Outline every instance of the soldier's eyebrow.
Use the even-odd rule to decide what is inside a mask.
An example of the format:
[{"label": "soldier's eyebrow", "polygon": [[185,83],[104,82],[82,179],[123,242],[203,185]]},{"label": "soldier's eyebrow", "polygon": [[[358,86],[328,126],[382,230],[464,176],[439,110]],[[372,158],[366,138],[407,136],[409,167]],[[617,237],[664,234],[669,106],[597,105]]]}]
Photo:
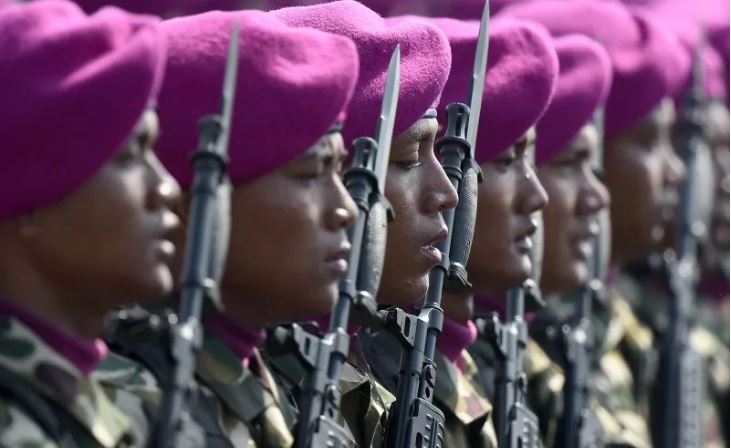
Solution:
[{"label": "soldier's eyebrow", "polygon": [[437,133],[439,129],[439,125],[437,121],[432,119],[426,120],[423,119],[418,121],[406,131],[402,134],[404,138],[408,138],[409,140],[422,141],[430,138]]},{"label": "soldier's eyebrow", "polygon": [[348,152],[343,148],[334,146],[330,140],[327,140],[318,142],[314,147],[304,154],[298,159],[301,162],[318,162],[322,161],[326,162],[335,161],[341,162],[348,158]]}]

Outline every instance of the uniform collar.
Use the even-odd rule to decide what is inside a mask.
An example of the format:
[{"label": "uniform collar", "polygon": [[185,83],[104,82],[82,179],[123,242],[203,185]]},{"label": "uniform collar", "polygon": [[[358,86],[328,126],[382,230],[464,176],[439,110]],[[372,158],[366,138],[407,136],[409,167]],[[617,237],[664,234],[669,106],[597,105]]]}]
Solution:
[{"label": "uniform collar", "polygon": [[88,377],[95,368],[108,354],[108,349],[104,341],[98,338],[93,340],[85,339],[72,334],[10,302],[0,299],[0,314],[14,318],[21,322],[31,330],[41,340],[75,367],[81,375]]},{"label": "uniform collar", "polygon": [[130,424],[128,419],[110,400],[97,381],[86,376],[68,359],[42,337],[29,325],[17,317],[4,314],[0,316],[0,367],[26,381],[42,395],[64,409],[104,448],[117,447],[129,432]]}]

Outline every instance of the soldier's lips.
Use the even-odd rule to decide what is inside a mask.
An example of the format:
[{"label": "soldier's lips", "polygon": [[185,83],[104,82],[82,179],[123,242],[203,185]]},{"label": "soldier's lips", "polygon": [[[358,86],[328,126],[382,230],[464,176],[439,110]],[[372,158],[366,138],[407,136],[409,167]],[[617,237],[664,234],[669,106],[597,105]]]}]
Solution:
[{"label": "soldier's lips", "polygon": [[340,248],[331,253],[325,261],[329,270],[339,277],[346,274],[348,270],[348,257],[350,253],[351,247],[348,242],[343,242],[340,247]]},{"label": "soldier's lips", "polygon": [[421,247],[420,252],[427,258],[434,263],[437,264],[441,263],[442,259],[442,253],[434,245],[429,244]]},{"label": "soldier's lips", "polygon": [[436,248],[436,244],[446,239],[448,235],[448,231],[446,226],[442,226],[431,238],[426,244],[422,245],[419,252],[423,255],[431,262],[435,265],[441,263],[442,259],[442,254],[440,250]]},{"label": "soldier's lips", "polygon": [[577,239],[572,242],[571,246],[573,255],[577,258],[583,260],[588,260],[591,256],[593,252],[593,247],[591,239]]},{"label": "soldier's lips", "polygon": [[176,248],[173,242],[164,239],[160,239],[155,242],[154,247],[154,251],[157,258],[163,261],[168,263],[173,261],[176,253]]}]

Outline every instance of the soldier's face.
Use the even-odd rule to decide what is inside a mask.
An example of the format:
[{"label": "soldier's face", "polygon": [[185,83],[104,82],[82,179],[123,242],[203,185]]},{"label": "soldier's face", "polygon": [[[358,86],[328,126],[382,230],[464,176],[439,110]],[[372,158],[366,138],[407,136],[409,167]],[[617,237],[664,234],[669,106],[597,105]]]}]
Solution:
[{"label": "soldier's face", "polygon": [[531,217],[532,213],[544,208],[548,200],[547,195],[529,161],[529,152],[533,150],[536,132],[532,129],[509,149],[492,160],[481,165],[484,179],[479,188],[477,219],[473,244],[468,265],[469,276],[477,291],[481,293],[499,293],[512,286],[518,285],[528,278],[531,272],[531,263],[529,255],[533,243],[532,236],[536,229],[536,224]]},{"label": "soldier's face", "polygon": [[606,183],[611,195],[612,249],[612,261],[618,263],[630,261],[646,254],[661,244],[666,223],[675,219],[674,210],[678,203],[678,188],[685,174],[682,162],[676,155],[671,143],[671,129],[675,118],[673,106],[669,100],[665,100],[648,118],[634,128],[606,139],[604,156]]},{"label": "soldier's face", "polygon": [[583,128],[566,149],[538,168],[539,177],[548,194],[549,202],[543,214],[545,230],[544,255],[541,279],[541,289],[546,294],[566,292],[573,290],[585,282],[589,275],[587,264],[593,250],[593,242],[599,231],[599,212],[609,205],[609,195],[607,190],[594,174],[591,165],[593,154],[597,151],[599,142],[596,127],[590,124]]},{"label": "soldier's face", "polygon": [[435,248],[436,243],[446,237],[446,227],[440,212],[456,207],[458,196],[448,179],[434,153],[434,143],[438,127],[437,120],[424,118],[418,121],[410,128],[395,139],[391,149],[385,194],[395,213],[395,219],[388,226],[387,245],[384,263],[384,270],[378,294],[378,301],[383,304],[404,305],[415,303],[424,297],[428,287],[428,272],[440,262],[440,253]]},{"label": "soldier's face", "polygon": [[235,187],[232,196],[232,223],[228,257],[221,288],[228,314],[248,324],[259,327],[277,319],[294,319],[306,316],[320,315],[330,312],[338,294],[338,281],[347,270],[347,259],[350,246],[344,229],[353,222],[357,209],[341,180],[342,163],[347,156],[341,134],[327,134],[303,156],[275,171]]},{"label": "soldier's face", "polygon": [[101,167],[97,174],[73,193],[55,204],[20,217],[18,221],[25,248],[37,270],[58,297],[71,307],[75,304],[91,314],[127,303],[160,300],[171,292],[173,285],[171,272],[168,265],[175,254],[175,247],[170,240],[172,231],[179,225],[178,219],[171,209],[179,198],[179,186],[160,163],[152,149],[158,133],[157,115],[149,110],[144,115],[131,139],[114,158]]}]

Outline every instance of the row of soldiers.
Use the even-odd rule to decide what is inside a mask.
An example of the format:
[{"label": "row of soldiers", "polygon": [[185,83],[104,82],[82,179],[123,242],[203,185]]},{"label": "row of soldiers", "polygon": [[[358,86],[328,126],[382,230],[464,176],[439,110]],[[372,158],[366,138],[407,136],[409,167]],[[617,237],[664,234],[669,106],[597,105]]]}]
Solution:
[{"label": "row of soldiers", "polygon": [[708,447],[729,446],[729,4],[715,0],[576,0],[397,2],[343,0],[306,6],[290,1],[229,5],[226,1],[126,2],[51,0],[0,3],[0,313],[0,448],[252,447]]}]

